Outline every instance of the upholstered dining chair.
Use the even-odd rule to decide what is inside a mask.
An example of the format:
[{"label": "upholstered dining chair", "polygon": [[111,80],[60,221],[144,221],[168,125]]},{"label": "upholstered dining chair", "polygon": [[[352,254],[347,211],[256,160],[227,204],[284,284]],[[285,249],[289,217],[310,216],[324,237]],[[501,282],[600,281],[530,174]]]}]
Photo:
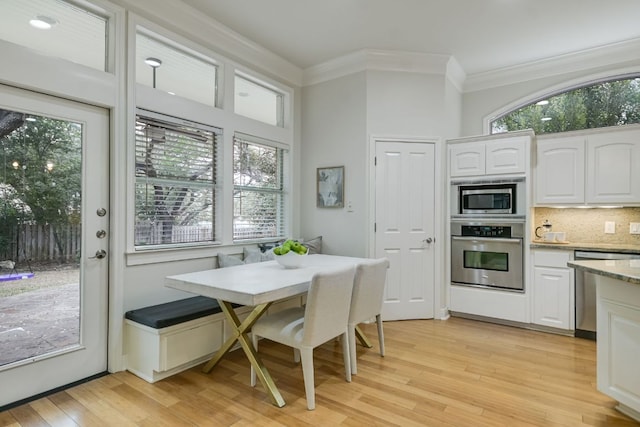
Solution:
[{"label": "upholstered dining chair", "polygon": [[355,339],[356,327],[358,324],[375,317],[376,319],[380,351],[381,357],[385,354],[383,327],[381,315],[387,271],[389,264],[388,258],[381,258],[359,264],[356,269],[348,325],[351,374],[357,374],[356,345]]},{"label": "upholstered dining chair", "polygon": [[[254,349],[258,350],[258,338],[262,337],[292,347],[301,358],[307,405],[309,410],[315,409],[315,392],[313,354],[314,348],[337,337],[342,337],[342,342],[346,381],[351,382],[351,376],[348,345],[347,327],[354,280],[355,267],[337,269],[326,273],[317,273],[313,276],[308,293],[305,307],[295,307],[261,317],[252,327],[252,338]],[[252,366],[251,371],[251,385],[256,386],[256,372]]]}]

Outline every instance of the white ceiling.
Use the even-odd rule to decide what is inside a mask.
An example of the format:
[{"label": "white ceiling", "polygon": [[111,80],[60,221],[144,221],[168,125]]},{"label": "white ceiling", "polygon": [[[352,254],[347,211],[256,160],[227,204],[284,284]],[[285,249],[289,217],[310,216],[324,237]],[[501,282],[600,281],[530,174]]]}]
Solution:
[{"label": "white ceiling", "polygon": [[299,67],[304,69],[362,49],[375,49],[451,55],[459,62],[467,75],[493,71],[630,40],[640,38],[640,0],[268,0],[181,0],[189,5]]}]

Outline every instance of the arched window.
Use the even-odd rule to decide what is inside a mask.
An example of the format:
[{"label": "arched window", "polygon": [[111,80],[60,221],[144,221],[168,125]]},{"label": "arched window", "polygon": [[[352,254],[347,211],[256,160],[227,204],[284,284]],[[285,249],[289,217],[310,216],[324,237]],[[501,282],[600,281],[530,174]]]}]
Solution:
[{"label": "arched window", "polygon": [[621,79],[615,79],[573,89],[537,100],[529,104],[504,114],[491,122],[490,127],[492,134],[527,129],[533,129],[536,134],[562,132],[585,129],[640,123],[640,77],[628,77]]}]

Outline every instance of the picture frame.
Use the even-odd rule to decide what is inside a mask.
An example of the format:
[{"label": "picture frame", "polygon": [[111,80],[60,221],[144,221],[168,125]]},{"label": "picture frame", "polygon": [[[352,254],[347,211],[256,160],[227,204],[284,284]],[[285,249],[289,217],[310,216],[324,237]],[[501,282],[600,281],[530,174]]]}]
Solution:
[{"label": "picture frame", "polygon": [[322,208],[344,208],[344,166],[336,166],[334,167],[327,167],[317,168],[317,198],[317,207]]}]

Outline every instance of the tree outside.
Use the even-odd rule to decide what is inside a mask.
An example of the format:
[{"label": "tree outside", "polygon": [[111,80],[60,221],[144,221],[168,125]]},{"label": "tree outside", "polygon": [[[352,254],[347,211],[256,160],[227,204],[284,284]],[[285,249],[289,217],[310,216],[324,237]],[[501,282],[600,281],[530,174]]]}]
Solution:
[{"label": "tree outside", "polygon": [[[17,240],[21,234],[20,227],[29,224],[45,225],[50,227],[57,253],[66,254],[69,243],[68,224],[81,224],[81,148],[82,126],[78,123],[4,110],[0,110],[0,145],[2,160],[0,175],[0,257],[14,259],[25,254],[15,253]],[[70,260],[59,258],[58,262],[65,262]]]},{"label": "tree outside", "polygon": [[578,130],[640,123],[640,78],[632,78],[605,82],[568,91],[539,101],[506,114],[491,123],[492,133],[497,133],[520,130],[533,129],[536,134],[564,132]]},{"label": "tree outside", "polygon": [[282,185],[282,150],[274,147],[265,146],[236,139],[234,146],[234,239],[238,240],[271,237],[277,237],[280,230],[278,226],[280,211],[278,206],[283,204]]}]

